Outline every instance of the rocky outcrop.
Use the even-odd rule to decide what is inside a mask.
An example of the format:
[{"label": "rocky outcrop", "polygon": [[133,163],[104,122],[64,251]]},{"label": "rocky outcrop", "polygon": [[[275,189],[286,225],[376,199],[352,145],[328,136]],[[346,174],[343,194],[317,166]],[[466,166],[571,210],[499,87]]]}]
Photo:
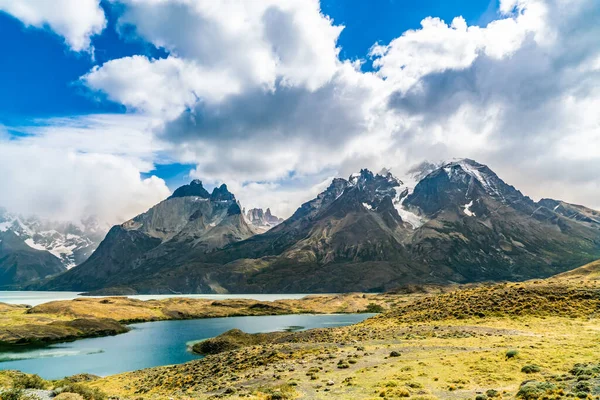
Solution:
[{"label": "rocky outcrop", "polygon": [[263,233],[275,226],[279,225],[284,220],[273,215],[272,214],[270,208],[267,208],[266,212],[261,208],[254,208],[244,212],[246,219],[250,224],[258,229]]}]

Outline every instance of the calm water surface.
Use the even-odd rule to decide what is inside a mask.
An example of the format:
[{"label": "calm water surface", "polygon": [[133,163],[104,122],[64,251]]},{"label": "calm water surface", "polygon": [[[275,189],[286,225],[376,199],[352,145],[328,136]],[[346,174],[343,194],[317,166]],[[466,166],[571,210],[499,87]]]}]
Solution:
[{"label": "calm water surface", "polygon": [[[0,291],[0,302],[11,304],[25,304],[33,306],[57,300],[69,300],[81,297],[78,292],[56,292],[34,291]],[[306,294],[255,294],[233,295],[232,294],[222,295],[188,294],[183,294],[179,295],[133,295],[128,297],[143,300],[173,298],[177,297],[196,298],[202,298],[218,300],[240,298],[257,300],[262,301],[272,301],[280,299],[298,299],[306,296]]]},{"label": "calm water surface", "polygon": [[131,331],[121,335],[107,337],[87,339],[35,349],[24,349],[20,351],[0,352],[0,369],[14,369],[37,374],[47,379],[56,379],[79,373],[89,373],[103,376],[150,367],[181,363],[200,358],[188,351],[187,345],[195,341],[216,336],[230,329],[237,328],[249,333],[276,331],[294,327],[312,328],[342,326],[359,322],[374,314],[332,314],[328,315],[298,315],[218,318],[195,320],[150,322],[130,325]]}]

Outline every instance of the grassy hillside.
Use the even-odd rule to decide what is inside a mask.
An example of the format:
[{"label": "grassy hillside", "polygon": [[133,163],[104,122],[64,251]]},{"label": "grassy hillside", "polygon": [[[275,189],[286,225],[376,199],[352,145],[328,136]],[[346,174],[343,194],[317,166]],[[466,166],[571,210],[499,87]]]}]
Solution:
[{"label": "grassy hillside", "polygon": [[600,289],[593,284],[579,285],[555,282],[551,280],[466,288],[449,293],[412,297],[406,302],[392,302],[390,311],[353,326],[300,332],[250,335],[235,330],[196,346],[196,350],[209,355],[204,359],[180,365],[155,368],[118,375],[96,381],[92,385],[122,398],[180,398],[328,399],[333,398],[378,399],[521,399],[596,398],[600,395],[600,322],[597,318],[600,307]]},{"label": "grassy hillside", "polygon": [[582,283],[586,283],[591,282],[600,281],[600,260],[599,260],[577,268],[577,269],[560,274],[552,278],[553,281],[565,282]]}]

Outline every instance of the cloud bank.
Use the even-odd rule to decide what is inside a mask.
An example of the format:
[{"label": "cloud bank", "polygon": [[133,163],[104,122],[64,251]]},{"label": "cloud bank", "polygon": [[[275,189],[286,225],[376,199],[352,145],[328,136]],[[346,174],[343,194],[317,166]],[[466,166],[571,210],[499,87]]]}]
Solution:
[{"label": "cloud bank", "polygon": [[[102,154],[119,157],[123,171],[134,165],[139,173],[161,158],[197,165],[190,175],[212,183],[226,182],[247,207],[270,207],[279,215],[288,216],[304,200],[315,194],[331,176],[346,176],[364,166],[376,170],[387,166],[401,178],[409,168],[420,161],[467,157],[486,163],[507,181],[533,197],[552,197],[600,208],[600,181],[596,173],[600,167],[600,63],[600,3],[594,0],[500,0],[496,19],[485,26],[469,26],[460,15],[447,23],[433,15],[423,20],[419,29],[402,32],[388,43],[375,43],[369,54],[374,69],[367,71],[360,60],[341,60],[338,38],[344,28],[320,11],[318,0],[278,1],[270,0],[218,2],[195,0],[113,0],[110,4],[122,9],[117,25],[121,35],[129,40],[143,41],[167,52],[167,58],[152,59],[143,54],[109,61],[90,70],[79,81],[93,94],[124,105],[131,115],[147,121],[136,138],[122,139],[117,149],[103,148]],[[142,136],[153,143],[155,148],[135,154],[120,154],[119,149],[137,147]],[[165,195],[159,181],[145,183],[137,177],[132,188],[149,185],[153,194]]]}]

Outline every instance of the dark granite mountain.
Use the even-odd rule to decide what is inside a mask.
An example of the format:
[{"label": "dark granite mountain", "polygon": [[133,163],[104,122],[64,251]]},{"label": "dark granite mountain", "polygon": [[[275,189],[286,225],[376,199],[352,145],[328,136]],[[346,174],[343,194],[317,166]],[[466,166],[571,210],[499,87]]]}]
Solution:
[{"label": "dark granite mountain", "polygon": [[38,280],[67,271],[61,260],[46,250],[41,250],[35,249],[25,243],[23,237],[11,230],[0,231],[0,287],[9,288],[13,285],[17,285],[26,282]]},{"label": "dark granite mountain", "polygon": [[[166,293],[171,292],[240,293],[382,291],[406,284],[468,282],[495,280],[520,280],[548,276],[577,267],[600,257],[600,226],[597,222],[598,213],[587,208],[545,199],[537,203],[503,181],[487,167],[470,160],[459,160],[443,164],[424,175],[414,188],[410,188],[386,170],[376,175],[365,169],[347,179],[336,178],[326,190],[302,206],[288,219],[263,234],[252,236],[237,235],[236,239],[210,246],[204,245],[204,224],[186,216],[186,229],[177,229],[178,234],[172,234],[170,218],[161,219],[151,211],[115,229],[114,235],[129,235],[110,253],[112,258],[95,261],[95,255],[87,262],[47,284],[47,289],[92,290],[102,288],[117,288],[146,293]],[[226,218],[235,218],[237,230],[243,227],[238,204],[230,201]],[[187,246],[180,246],[177,235],[184,230],[183,241]],[[146,220],[153,221],[151,230],[144,224]],[[186,198],[207,201],[203,196]]]},{"label": "dark granite mountain", "polygon": [[[579,220],[572,215],[566,216],[547,206],[547,200],[537,203],[500,179],[496,174],[487,167],[470,160],[461,160],[445,164],[425,177],[403,203],[406,207],[419,210],[429,221],[420,228],[411,239],[412,255],[433,267],[433,276],[461,282],[469,282],[487,280],[518,280],[548,276],[574,268],[597,257],[600,246],[600,225],[595,226]],[[443,268],[450,268],[455,275],[446,277],[438,271]]]},{"label": "dark granite mountain", "polygon": [[230,243],[245,239],[257,233],[245,221],[234,195],[229,192],[226,185],[215,188],[211,194],[204,189],[200,181],[196,180],[174,191],[173,195],[144,213],[111,229],[96,251],[87,261],[50,281],[43,285],[41,289],[70,289],[83,290],[98,289],[120,283],[123,278],[131,275],[143,279],[142,267],[150,261],[158,259],[167,259],[175,254],[206,253],[225,246]]}]

